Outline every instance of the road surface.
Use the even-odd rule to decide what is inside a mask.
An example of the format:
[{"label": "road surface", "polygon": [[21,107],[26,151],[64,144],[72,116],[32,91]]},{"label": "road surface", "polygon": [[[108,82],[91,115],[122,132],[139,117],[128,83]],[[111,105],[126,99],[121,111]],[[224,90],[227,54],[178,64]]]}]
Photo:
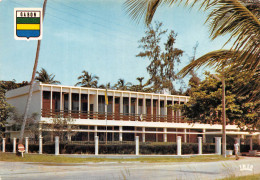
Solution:
[{"label": "road surface", "polygon": [[153,163],[131,162],[120,162],[122,163],[114,162],[91,163],[77,164],[64,164],[42,163],[5,162],[0,161],[0,180],[11,179],[27,180],[34,179],[40,180],[43,179],[53,180],[76,179],[83,179],[114,180],[119,179],[140,180],[138,179],[147,180],[158,180],[187,179],[191,180],[212,179],[216,179],[223,178],[227,176],[239,175],[260,174],[260,158],[246,157],[239,160],[212,162],[183,162],[179,163],[175,162],[171,163]]}]

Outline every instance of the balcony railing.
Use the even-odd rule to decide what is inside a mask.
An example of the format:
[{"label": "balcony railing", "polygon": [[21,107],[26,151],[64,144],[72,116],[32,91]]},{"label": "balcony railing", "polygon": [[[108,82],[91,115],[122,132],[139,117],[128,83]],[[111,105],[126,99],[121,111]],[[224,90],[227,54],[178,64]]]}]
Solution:
[{"label": "balcony railing", "polygon": [[58,111],[44,110],[43,108],[42,113],[42,117],[53,118],[57,118],[59,117],[64,118],[68,118],[70,117],[76,119],[86,119],[103,120],[107,119],[108,120],[129,121],[134,121],[155,122],[159,122],[178,123],[184,123],[185,121],[183,116],[163,115],[140,114],[124,113],[112,113],[108,112],[107,114],[103,112],[92,112],[76,111],[70,110],[72,111]]}]

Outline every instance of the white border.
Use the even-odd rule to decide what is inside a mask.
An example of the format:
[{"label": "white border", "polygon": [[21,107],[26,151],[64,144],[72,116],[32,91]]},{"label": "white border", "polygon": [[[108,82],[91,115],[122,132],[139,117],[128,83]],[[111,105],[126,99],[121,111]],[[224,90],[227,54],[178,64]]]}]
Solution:
[{"label": "white border", "polygon": [[[43,27],[42,24],[43,20],[42,22],[43,15],[42,8],[14,8],[14,36],[15,40],[28,40],[26,41],[33,40],[41,40],[42,38]],[[40,36],[38,37],[30,37],[29,39],[25,37],[18,37],[16,33],[16,11],[19,11],[17,10],[28,11],[40,11]]]}]

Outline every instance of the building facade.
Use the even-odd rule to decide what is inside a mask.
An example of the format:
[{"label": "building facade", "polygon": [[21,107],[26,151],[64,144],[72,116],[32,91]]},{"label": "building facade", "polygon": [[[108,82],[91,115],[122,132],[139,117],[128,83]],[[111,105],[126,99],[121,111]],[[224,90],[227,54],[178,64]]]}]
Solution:
[{"label": "building facade", "polygon": [[[53,119],[57,118],[64,119],[73,119],[73,124],[66,126],[73,134],[67,133],[65,139],[75,141],[94,141],[94,137],[99,136],[100,141],[133,141],[135,136],[139,136],[140,141],[145,142],[176,142],[177,135],[182,137],[182,142],[193,143],[197,142],[197,137],[203,137],[203,142],[213,142],[215,136],[221,136],[222,132],[222,124],[212,124],[190,123],[185,121],[181,114],[180,110],[175,111],[168,105],[177,104],[183,104],[189,101],[189,96],[170,95],[166,93],[162,94],[115,90],[107,90],[108,104],[105,103],[105,89],[57,85],[34,83],[33,92],[31,103],[29,110],[29,114],[38,113],[37,121],[39,124],[39,130],[42,136],[49,134],[50,140],[53,140]],[[28,96],[29,86],[19,88],[6,92],[7,102],[15,107],[19,113],[23,115]],[[235,125],[226,125],[227,135],[233,138],[249,136],[248,132],[243,132]],[[19,133],[12,127],[13,120],[9,119],[9,124],[6,129],[6,135],[11,138],[18,137]],[[259,132],[250,135],[257,136],[259,139]]]}]

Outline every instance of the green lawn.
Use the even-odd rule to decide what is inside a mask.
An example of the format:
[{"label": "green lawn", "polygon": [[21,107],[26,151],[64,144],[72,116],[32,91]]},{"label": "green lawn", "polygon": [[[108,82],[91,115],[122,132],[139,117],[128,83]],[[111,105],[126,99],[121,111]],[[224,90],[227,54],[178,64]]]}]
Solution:
[{"label": "green lawn", "polygon": [[220,180],[260,180],[260,174],[257,174],[253,175],[246,176],[234,177],[230,177],[222,179]]},{"label": "green lawn", "polygon": [[48,155],[42,154],[44,155],[34,154],[25,154],[23,158],[11,153],[0,153],[0,161],[19,162],[42,162],[63,163],[76,163],[97,162],[127,162],[125,161],[132,162],[137,161],[142,162],[153,163],[158,162],[156,163],[167,162],[206,162],[219,161],[230,160],[234,160],[234,158],[223,158],[222,156],[214,155],[202,156],[198,156],[187,158],[188,157],[183,158],[179,158],[159,157],[151,157],[131,158],[127,159],[119,158],[111,159],[113,158],[97,158],[93,157],[89,158],[82,158],[66,157],[62,155],[58,156],[52,155]]}]

